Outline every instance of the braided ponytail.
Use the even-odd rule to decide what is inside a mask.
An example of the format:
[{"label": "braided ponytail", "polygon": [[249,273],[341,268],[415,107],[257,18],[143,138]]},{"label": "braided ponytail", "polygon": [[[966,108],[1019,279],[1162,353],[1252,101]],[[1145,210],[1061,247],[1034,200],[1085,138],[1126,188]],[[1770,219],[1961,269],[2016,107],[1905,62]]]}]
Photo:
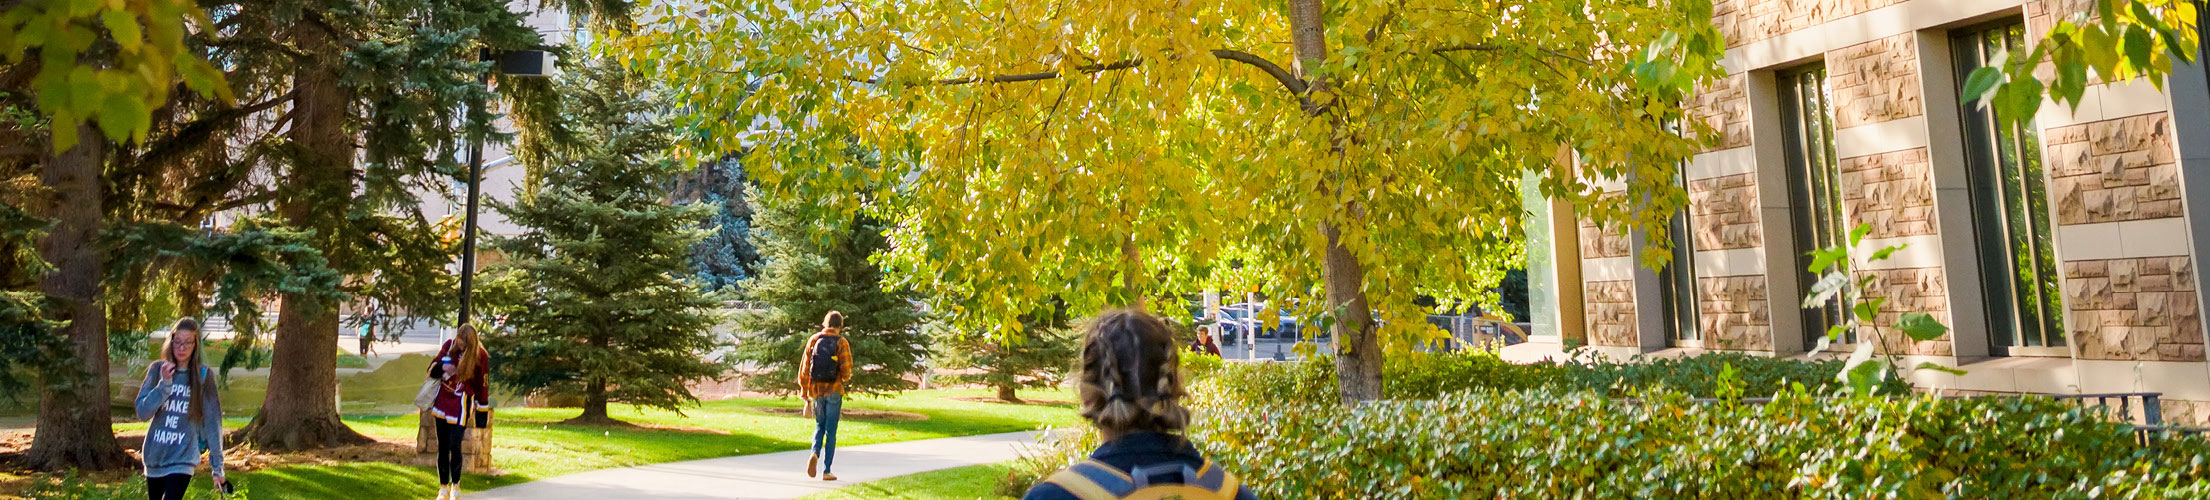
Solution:
[{"label": "braided ponytail", "polygon": [[1139,311],[1120,309],[1103,312],[1090,322],[1083,336],[1078,394],[1082,408],[1081,415],[1109,433],[1148,431],[1157,432],[1177,432],[1187,426],[1189,411],[1179,403],[1185,393],[1179,370],[1179,350],[1170,329],[1158,318]]}]

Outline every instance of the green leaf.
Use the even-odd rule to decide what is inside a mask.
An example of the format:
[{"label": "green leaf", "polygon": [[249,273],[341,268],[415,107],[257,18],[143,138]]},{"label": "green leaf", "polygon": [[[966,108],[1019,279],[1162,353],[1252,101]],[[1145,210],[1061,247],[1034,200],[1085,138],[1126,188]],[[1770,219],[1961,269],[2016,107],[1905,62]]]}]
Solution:
[{"label": "green leaf", "polygon": [[1892,254],[1905,248],[1906,245],[1892,245],[1876,251],[1866,259],[1869,262],[1875,262],[1884,260],[1889,258]]},{"label": "green leaf", "polygon": [[1967,81],[1960,95],[1966,99],[1968,103],[1983,107],[1992,100],[1996,89],[2004,82],[2005,76],[1998,66],[1991,65],[1981,67],[1973,71]]},{"label": "green leaf", "polygon": [[2127,62],[2135,68],[2142,69],[2150,68],[2152,52],[2154,46],[2148,31],[2138,26],[2128,25],[2124,33],[2124,45]]},{"label": "green leaf", "polygon": [[1922,362],[1914,369],[1925,370],[1934,370],[1957,375],[1966,375],[1968,372],[1962,369],[1941,365],[1930,362]]},{"label": "green leaf", "polygon": [[1872,225],[1868,223],[1860,223],[1849,232],[1849,246],[1853,247],[1861,243],[1862,239],[1872,231]]},{"label": "green leaf", "polygon": [[144,44],[141,26],[137,20],[130,12],[117,10],[108,10],[101,13],[100,18],[101,22],[110,32],[113,39],[125,53],[137,53]]},{"label": "green leaf", "polygon": [[1927,313],[1921,312],[1914,312],[1901,315],[1894,327],[1902,331],[1915,341],[1929,341],[1939,338],[1948,331],[1947,327]]},{"label": "green leaf", "polygon": [[1807,266],[1807,270],[1814,273],[1825,273],[1837,262],[1847,258],[1847,254],[1839,247],[1829,247],[1829,248],[1811,252],[1814,259],[1811,264]]},{"label": "green leaf", "polygon": [[1844,363],[1844,368],[1838,376],[1841,380],[1848,384],[1852,391],[1859,394],[1870,395],[1873,389],[1877,387],[1882,375],[1883,363],[1872,359],[1876,344],[1872,342],[1859,342]]}]

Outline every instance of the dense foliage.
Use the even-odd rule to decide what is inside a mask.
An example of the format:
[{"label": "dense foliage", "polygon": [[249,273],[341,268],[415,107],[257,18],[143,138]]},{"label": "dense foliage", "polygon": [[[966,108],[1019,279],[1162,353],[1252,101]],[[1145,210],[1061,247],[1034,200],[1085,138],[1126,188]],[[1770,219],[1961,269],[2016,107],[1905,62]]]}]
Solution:
[{"label": "dense foliage", "polygon": [[[1724,353],[1715,353],[1676,359],[1645,359],[1630,363],[1607,362],[1512,364],[1482,350],[1457,353],[1410,353],[1392,357],[1385,367],[1384,395],[1391,400],[1421,400],[1474,390],[1519,390],[1590,391],[1612,397],[1625,397],[1656,388],[1701,397],[1716,397],[1726,394],[1770,396],[1798,383],[1813,391],[1822,393],[1845,386],[1837,377],[1844,365],[1840,360],[1803,361]],[[1338,402],[1332,363],[1322,357],[1305,361],[1285,363],[1232,363],[1193,376],[1192,393],[1200,405],[1240,407]],[[1904,390],[1899,382],[1891,382],[1882,389],[1890,393]]]},{"label": "dense foliage", "polygon": [[691,249],[690,258],[694,279],[706,291],[736,290],[738,285],[755,274],[761,257],[751,241],[752,213],[748,199],[741,155],[731,155],[719,161],[702,163],[676,195],[679,201],[689,199],[701,202],[714,209],[714,213],[704,225],[710,232]]},{"label": "dense foliage", "polygon": [[953,379],[962,383],[977,383],[996,389],[1001,400],[1018,402],[1018,389],[1052,387],[1061,384],[1075,369],[1081,333],[1070,325],[1069,311],[1062,305],[1038,314],[1023,315],[1020,319],[1027,335],[1017,337],[998,335],[994,331],[968,332],[939,322],[929,326],[934,345],[936,368],[954,370],[976,370],[970,374],[955,375]]},{"label": "dense foliage", "polygon": [[1062,327],[1031,330],[1025,338],[993,338],[986,334],[960,334],[947,328],[938,328],[934,335],[938,368],[953,370],[977,370],[971,374],[954,375],[953,379],[959,382],[980,384],[997,390],[999,399],[1018,402],[1017,391],[1021,389],[1053,387],[1062,383],[1075,367],[1080,334]]},{"label": "dense foliage", "polygon": [[[1222,363],[1207,357],[1186,357],[1182,369],[1195,383],[1197,417],[1189,434],[1209,457],[1235,473],[1262,498],[1692,498],[2057,497],[2164,498],[2203,496],[2210,475],[2210,449],[2201,438],[2177,438],[2149,447],[2137,446],[2132,428],[2045,398],[1936,399],[1918,396],[1842,397],[1841,362],[1804,362],[1722,354],[1630,364],[1510,365],[1484,353],[1404,356],[1392,360],[1386,391],[1395,399],[1346,408],[1336,402],[1328,363]],[[1095,448],[1095,431],[1080,429],[1034,449],[1016,464],[1005,488],[1020,490]],[[1716,395],[1776,396],[1766,405],[1692,399]]]},{"label": "dense foliage", "polygon": [[[1356,400],[1379,397],[1381,350],[1403,350],[1428,334],[1417,295],[1492,305],[1504,269],[1521,259],[1519,198],[1493,195],[1532,189],[1573,201],[1592,219],[1648,231],[1662,248],[1664,221],[1687,200],[1671,180],[1711,127],[1686,117],[1685,98],[1698,82],[1725,75],[1709,1],[1197,2],[1166,0],[1015,5],[935,0],[657,1],[642,7],[656,16],[633,37],[615,41],[629,58],[695,100],[686,117],[707,132],[684,152],[701,161],[744,149],[760,160],[748,169],[766,197],[824,200],[832,212],[868,211],[891,222],[892,250],[881,258],[896,285],[926,292],[930,308],[961,329],[1022,335],[1016,318],[1063,299],[1079,311],[1170,300],[1175,292],[1223,285],[1239,261],[1249,288],[1305,305],[1302,316],[1339,337],[1344,391]],[[879,165],[827,160],[853,141],[884,152]],[[1595,179],[1618,179],[1642,200],[1607,199]],[[1560,145],[1570,145],[1579,161],[1558,165]],[[1543,173],[1538,186],[1521,184],[1529,170]]]},{"label": "dense foliage", "polygon": [[1191,435],[1210,457],[1236,473],[1263,498],[1879,498],[2161,498],[2203,493],[2200,481],[2210,480],[2209,444],[2198,438],[2173,439],[2152,447],[2138,446],[2130,426],[2107,422],[2046,398],[1933,399],[1922,397],[1829,399],[1791,390],[1767,406],[1694,402],[1674,392],[1617,400],[1586,392],[1482,390],[1425,401],[1380,402],[1349,409],[1330,404],[1203,408]]},{"label": "dense foliage", "polygon": [[820,330],[826,312],[841,311],[846,319],[845,336],[853,353],[853,371],[845,393],[880,395],[914,388],[916,383],[906,378],[920,374],[928,354],[929,337],[922,330],[914,292],[885,290],[882,271],[869,258],[888,249],[882,222],[866,217],[821,219],[820,213],[797,205],[769,207],[754,199],[754,241],[763,257],[759,275],[743,284],[746,299],[765,307],[738,314],[738,329],[751,336],[741,339],[734,356],[757,369],[745,378],[747,389],[780,394],[796,393],[798,370],[805,341]]},{"label": "dense foliage", "polygon": [[664,184],[683,167],[663,155],[673,132],[666,122],[645,118],[663,107],[645,81],[612,64],[593,61],[569,70],[560,83],[562,128],[574,133],[532,143],[545,146],[520,156],[531,171],[532,187],[513,203],[495,205],[524,231],[496,243],[512,260],[501,276],[501,286],[524,297],[506,309],[505,328],[484,337],[495,358],[493,380],[521,392],[547,391],[583,396],[585,422],[606,420],[609,401],[669,409],[697,401],[688,383],[724,375],[729,365],[708,355],[725,345],[712,331],[717,303],[683,278],[689,274],[686,255],[703,234],[697,228],[707,208],[664,203]]}]

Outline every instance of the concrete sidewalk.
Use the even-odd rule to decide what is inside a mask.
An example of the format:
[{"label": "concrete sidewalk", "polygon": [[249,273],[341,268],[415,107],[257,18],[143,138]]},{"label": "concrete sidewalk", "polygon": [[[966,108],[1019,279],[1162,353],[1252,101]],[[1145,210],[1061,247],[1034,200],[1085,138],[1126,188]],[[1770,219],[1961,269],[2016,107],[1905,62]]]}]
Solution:
[{"label": "concrete sidewalk", "polygon": [[805,450],[679,462],[585,472],[463,495],[467,500],[587,500],[652,499],[702,500],[713,499],[790,499],[872,480],[949,468],[1001,462],[1019,458],[1020,447],[1034,443],[1034,431],[844,447],[837,449],[835,471],[840,481],[829,482],[805,476],[804,467],[810,452]]}]

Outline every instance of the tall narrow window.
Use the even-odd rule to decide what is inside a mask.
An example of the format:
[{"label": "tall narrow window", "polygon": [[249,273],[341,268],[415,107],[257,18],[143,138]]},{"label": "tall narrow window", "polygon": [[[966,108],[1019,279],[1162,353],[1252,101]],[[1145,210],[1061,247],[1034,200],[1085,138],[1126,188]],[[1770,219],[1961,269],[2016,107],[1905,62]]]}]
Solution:
[{"label": "tall narrow window", "polygon": [[[1693,258],[1695,246],[1690,221],[1690,209],[1685,208],[1671,218],[1668,231],[1672,242],[1670,263],[1659,272],[1663,286],[1660,294],[1668,337],[1671,345],[1678,347],[1703,347],[1699,329],[1698,304]],[[1675,177],[1685,187],[1684,177]]]},{"label": "tall narrow window", "polygon": [[[2064,345],[2062,289],[2054,255],[2047,186],[2036,128],[2030,119],[2014,126],[2003,126],[1997,111],[1965,95],[1961,114],[1967,147],[1974,224],[1989,314],[1991,339],[1999,355],[2063,355]],[[2006,51],[2024,50],[2024,26],[2016,20],[1958,32],[1952,39],[1960,85],[1977,68],[2000,62],[1991,60]]]},{"label": "tall narrow window", "polygon": [[[1839,166],[1833,138],[1833,122],[1827,82],[1827,71],[1822,63],[1780,73],[1778,79],[1783,116],[1784,142],[1791,182],[1790,197],[1793,210],[1793,237],[1798,251],[1796,271],[1802,274],[1800,295],[1819,279],[1806,269],[1811,261],[1806,252],[1839,245],[1850,231],[1841,206]],[[1840,324],[1849,308],[1837,297],[1824,304],[1803,310],[1806,345],[1817,343],[1832,325]],[[1854,342],[1854,332],[1837,339],[1842,343]]]}]

